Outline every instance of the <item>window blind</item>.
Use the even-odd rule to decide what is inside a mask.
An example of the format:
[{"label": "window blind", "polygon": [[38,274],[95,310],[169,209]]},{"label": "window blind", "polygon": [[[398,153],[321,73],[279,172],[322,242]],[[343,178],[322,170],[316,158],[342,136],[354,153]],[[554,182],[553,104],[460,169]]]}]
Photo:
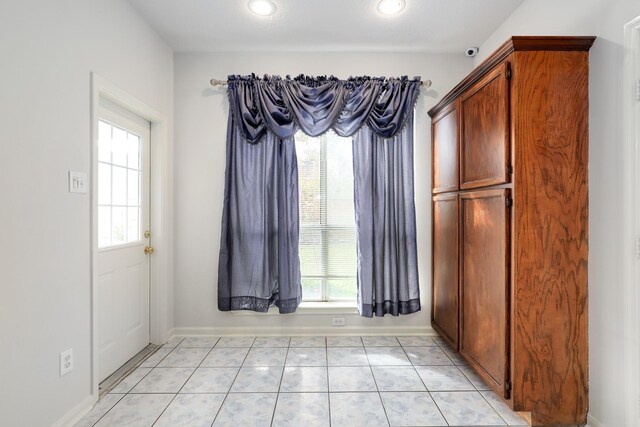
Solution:
[{"label": "window blind", "polygon": [[300,132],[296,136],[296,148],[298,164],[300,209],[300,243],[299,247],[303,292],[303,300],[316,301],[352,300],[356,298],[356,242],[353,185],[353,173],[351,139],[340,137],[331,132],[314,138]]}]

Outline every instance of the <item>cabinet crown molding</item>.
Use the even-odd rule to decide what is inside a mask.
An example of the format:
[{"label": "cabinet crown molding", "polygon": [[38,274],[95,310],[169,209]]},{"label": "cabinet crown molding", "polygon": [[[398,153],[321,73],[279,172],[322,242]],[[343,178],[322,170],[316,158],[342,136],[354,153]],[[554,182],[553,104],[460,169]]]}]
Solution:
[{"label": "cabinet crown molding", "polygon": [[502,61],[513,52],[518,51],[588,51],[594,43],[596,37],[590,36],[512,36],[480,64],[472,70],[470,74],[457,85],[448,93],[432,108],[428,112],[429,116],[433,118],[445,107],[455,99],[470,86],[480,79],[489,70]]}]

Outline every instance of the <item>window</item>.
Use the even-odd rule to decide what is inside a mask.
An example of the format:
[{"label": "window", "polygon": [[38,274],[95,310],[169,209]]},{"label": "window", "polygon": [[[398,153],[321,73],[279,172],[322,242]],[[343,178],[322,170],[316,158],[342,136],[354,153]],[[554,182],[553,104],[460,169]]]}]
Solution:
[{"label": "window", "polygon": [[357,269],[352,156],[351,139],[342,138],[331,132],[319,137],[313,138],[299,132],[296,136],[296,147],[298,163],[300,207],[300,243],[299,248],[304,301],[355,301],[357,290],[356,275]]},{"label": "window", "polygon": [[140,241],[141,189],[141,177],[142,179],[140,148],[140,137],[103,120],[99,120],[98,125],[98,248],[104,248],[122,245]]}]

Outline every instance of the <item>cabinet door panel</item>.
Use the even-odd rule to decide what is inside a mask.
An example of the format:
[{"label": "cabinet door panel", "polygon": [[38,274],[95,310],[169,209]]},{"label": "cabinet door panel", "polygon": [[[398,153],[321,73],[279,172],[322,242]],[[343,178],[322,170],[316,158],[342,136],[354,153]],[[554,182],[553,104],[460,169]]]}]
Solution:
[{"label": "cabinet door panel", "polygon": [[499,189],[467,193],[460,196],[461,221],[461,299],[460,352],[468,360],[495,391],[507,398],[506,383],[508,376],[508,351],[509,265],[508,261],[509,247],[509,218],[507,205],[508,189]]},{"label": "cabinet door panel", "polygon": [[508,63],[503,63],[478,82],[471,87],[463,94],[461,102],[462,130],[460,177],[460,188],[467,189],[499,184],[508,182],[509,148],[509,83],[506,77]]},{"label": "cabinet door panel", "polygon": [[432,127],[433,143],[433,192],[437,193],[449,191],[455,191],[459,189],[459,169],[458,165],[459,161],[459,127],[458,100],[450,106],[450,107],[434,118]]},{"label": "cabinet door panel", "polygon": [[459,203],[457,194],[446,194],[433,198],[433,299],[432,324],[454,348],[458,348],[459,291],[458,256]]}]

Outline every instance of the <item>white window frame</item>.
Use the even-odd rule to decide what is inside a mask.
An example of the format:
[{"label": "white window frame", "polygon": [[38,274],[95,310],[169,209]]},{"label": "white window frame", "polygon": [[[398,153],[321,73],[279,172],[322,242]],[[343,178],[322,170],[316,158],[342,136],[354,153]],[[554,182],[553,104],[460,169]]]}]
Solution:
[{"label": "white window frame", "polygon": [[[351,230],[356,228],[340,226],[331,226],[327,224],[327,193],[326,189],[327,185],[326,175],[327,169],[327,143],[326,138],[318,137],[308,137],[314,139],[320,138],[321,147],[320,150],[321,177],[320,181],[321,191],[321,204],[320,225],[303,225],[301,221],[300,232],[306,230],[319,231],[321,235],[321,242],[326,242],[331,231]],[[302,280],[307,279],[320,280],[320,299],[303,299],[303,303],[310,303],[312,307],[315,303],[326,304],[334,304],[338,307],[347,304],[356,304],[356,298],[333,298],[329,299],[327,289],[327,281],[333,279],[352,279],[357,280],[357,276],[337,276],[325,274],[323,275],[302,275]],[[322,271],[328,271],[328,245],[321,245],[325,249],[322,254]],[[326,190],[322,191],[323,187]]]}]

